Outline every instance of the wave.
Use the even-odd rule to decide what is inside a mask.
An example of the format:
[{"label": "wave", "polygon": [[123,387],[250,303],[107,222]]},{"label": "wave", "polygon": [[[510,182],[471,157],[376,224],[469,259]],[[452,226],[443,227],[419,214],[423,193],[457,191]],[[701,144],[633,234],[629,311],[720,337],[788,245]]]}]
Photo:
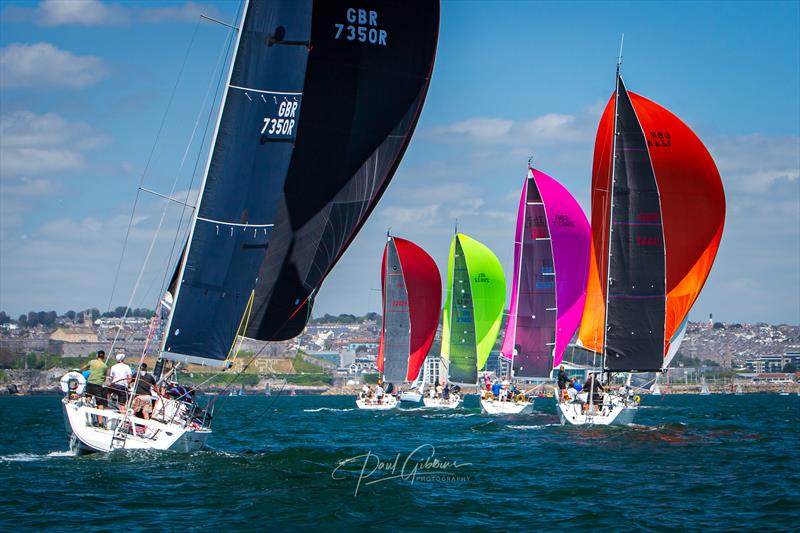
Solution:
[{"label": "wave", "polygon": [[43,460],[45,459],[59,457],[70,457],[78,455],[69,449],[65,451],[56,451],[44,454],[19,453],[10,455],[0,456],[0,461],[13,462],[27,462]]},{"label": "wave", "polygon": [[356,408],[337,408],[319,407],[321,408],[309,409],[303,409],[303,412],[320,412],[324,411],[337,412],[343,412],[354,411]]},{"label": "wave", "polygon": [[423,415],[423,418],[433,419],[460,418],[470,417],[474,416],[478,416],[479,413],[469,412],[467,413],[439,413],[435,414]]},{"label": "wave", "polygon": [[563,425],[559,423],[550,423],[552,424],[532,425],[508,425],[507,427],[511,429],[524,430],[538,430],[543,429],[549,427],[560,427]]}]

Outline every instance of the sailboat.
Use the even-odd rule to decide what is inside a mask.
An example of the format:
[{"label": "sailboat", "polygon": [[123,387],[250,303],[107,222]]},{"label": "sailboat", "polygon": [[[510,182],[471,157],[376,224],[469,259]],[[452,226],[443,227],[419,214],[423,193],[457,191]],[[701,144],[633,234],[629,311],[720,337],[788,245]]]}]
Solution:
[{"label": "sailboat", "polygon": [[[344,1],[245,0],[232,42],[233,49],[197,203],[192,209],[189,234],[163,301],[170,310],[157,351],[156,379],[170,388],[187,364],[230,368],[241,336],[271,342],[293,338],[303,331],[322,282],[355,237],[387,187],[411,139],[428,90],[438,40],[439,2],[431,0],[412,3],[372,2],[368,10]],[[106,452],[117,449],[199,450],[211,434],[211,417],[188,393],[162,399],[167,414],[147,420],[134,414],[129,402],[121,412],[96,409],[94,399],[78,392],[78,379],[62,401],[73,447],[81,450]]]},{"label": "sailboat", "polygon": [[[549,379],[553,368],[561,363],[564,351],[578,326],[584,305],[591,233],[586,216],[574,197],[555,179],[529,166],[520,198],[514,244],[514,278],[512,284],[510,311],[501,351],[502,356],[511,361],[509,379],[523,378],[545,380]],[[534,399],[525,393],[504,402],[485,391],[481,400],[482,412],[490,414],[518,414],[532,411]]]},{"label": "sailboat", "polygon": [[700,395],[710,395],[710,391],[705,379],[705,377],[701,377],[701,388]]},{"label": "sailboat", "polygon": [[[505,299],[506,282],[502,266],[494,253],[483,244],[462,233],[456,232],[451,243],[448,265],[447,294],[443,308],[441,357],[446,369],[449,382],[461,385],[475,385],[478,380],[478,371],[483,369],[498,337]],[[437,397],[435,386],[423,399],[425,407],[456,408],[462,399],[452,394],[449,398]]]},{"label": "sailboat", "polygon": [[656,374],[656,376],[650,389],[651,396],[652,395],[656,396],[660,396],[663,394],[662,393],[659,382],[659,378],[660,374]]},{"label": "sailboat", "polygon": [[[620,73],[621,58],[617,66],[616,89],[606,107],[599,124],[594,153],[592,195],[592,241],[586,302],[577,343],[601,358],[601,369],[609,376],[614,372],[661,372],[670,344],[697,298],[711,269],[722,235],[725,213],[724,192],[718,171],[708,151],[691,129],[667,109],[644,97],[627,90]],[[561,423],[582,424],[624,424],[632,421],[637,411],[636,402],[629,396],[605,393],[600,406],[598,397],[592,390],[584,410],[560,409]]]},{"label": "sailboat", "polygon": [[[385,383],[397,386],[402,383],[414,382],[418,379],[422,365],[433,342],[438,325],[441,300],[441,277],[435,262],[422,248],[407,240],[388,235],[382,262],[382,325],[377,364]],[[398,405],[395,396],[386,394],[381,403],[360,397],[356,400],[357,406],[362,409],[389,409]]]}]

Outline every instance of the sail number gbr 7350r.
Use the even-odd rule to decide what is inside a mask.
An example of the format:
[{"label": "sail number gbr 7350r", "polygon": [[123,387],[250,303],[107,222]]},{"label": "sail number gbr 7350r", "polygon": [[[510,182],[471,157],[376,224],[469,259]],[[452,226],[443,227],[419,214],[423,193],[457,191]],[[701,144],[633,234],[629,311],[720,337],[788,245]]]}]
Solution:
[{"label": "sail number gbr 7350r", "polygon": [[347,22],[337,23],[334,24],[334,39],[341,40],[356,41],[381,46],[387,46],[387,39],[388,35],[387,31],[378,27],[378,13],[373,10],[351,8],[346,9],[345,16]]},{"label": "sail number gbr 7350r", "polygon": [[295,117],[298,106],[298,101],[282,100],[278,106],[278,118],[264,117],[264,125],[261,131],[262,136],[267,135],[292,136],[295,123]]}]

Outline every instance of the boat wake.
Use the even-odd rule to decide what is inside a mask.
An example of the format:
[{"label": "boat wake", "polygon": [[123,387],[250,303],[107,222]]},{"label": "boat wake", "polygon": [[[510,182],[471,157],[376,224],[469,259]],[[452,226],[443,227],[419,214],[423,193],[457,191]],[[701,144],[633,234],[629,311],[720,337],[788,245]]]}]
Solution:
[{"label": "boat wake", "polygon": [[337,412],[343,412],[354,411],[356,408],[336,408],[320,407],[322,408],[308,409],[304,409],[303,412],[320,412],[324,411]]},{"label": "boat wake", "polygon": [[563,425],[559,423],[550,423],[552,424],[532,425],[510,425],[506,426],[510,429],[523,430],[540,430],[549,427],[560,427]]},{"label": "boat wake", "polygon": [[77,454],[70,450],[64,451],[56,451],[45,454],[40,454],[20,453],[4,456],[0,456],[0,461],[11,462],[27,462],[43,460],[50,458],[63,457],[68,457],[77,456]]},{"label": "boat wake", "polygon": [[[434,419],[461,418],[470,417],[474,416],[478,416],[478,413],[470,412],[466,413],[443,413],[423,415],[423,418]],[[428,408],[427,411],[431,411]]]}]

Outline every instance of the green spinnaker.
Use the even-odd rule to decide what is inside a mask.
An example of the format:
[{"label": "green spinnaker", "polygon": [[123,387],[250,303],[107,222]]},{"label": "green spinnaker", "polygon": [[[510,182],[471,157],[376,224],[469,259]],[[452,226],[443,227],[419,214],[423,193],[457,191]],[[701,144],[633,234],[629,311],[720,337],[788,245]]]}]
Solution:
[{"label": "green spinnaker", "polygon": [[493,252],[483,244],[461,233],[455,235],[451,244],[448,266],[448,290],[443,312],[442,357],[449,362],[448,367],[450,381],[458,383],[476,383],[477,372],[484,367],[499,333],[505,301],[505,277],[501,264]]}]

